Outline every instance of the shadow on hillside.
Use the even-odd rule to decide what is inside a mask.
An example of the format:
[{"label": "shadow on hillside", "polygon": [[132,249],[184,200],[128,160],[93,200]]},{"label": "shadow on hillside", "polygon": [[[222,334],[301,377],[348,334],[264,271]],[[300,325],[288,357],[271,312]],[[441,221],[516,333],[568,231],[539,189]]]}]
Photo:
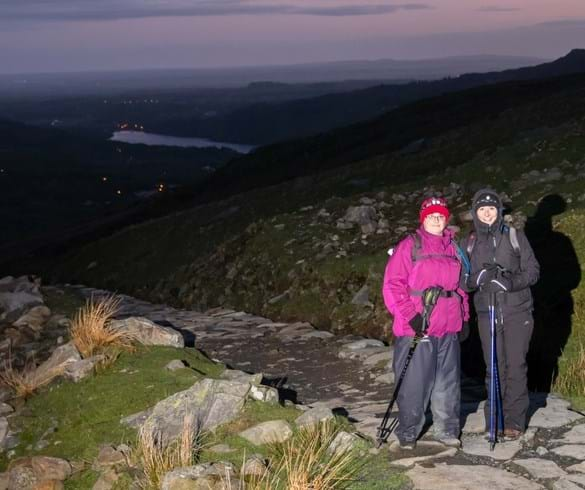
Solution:
[{"label": "shadow on hillside", "polygon": [[534,330],[528,356],[528,384],[531,391],[549,391],[558,374],[558,361],[570,336],[572,328],[571,319],[573,312],[573,300],[570,292],[577,287],[581,280],[581,268],[571,240],[564,234],[554,229],[552,219],[566,210],[566,201],[559,195],[551,194],[541,200],[533,217],[529,218],[525,230],[540,266],[540,279],[532,289],[534,298]]}]

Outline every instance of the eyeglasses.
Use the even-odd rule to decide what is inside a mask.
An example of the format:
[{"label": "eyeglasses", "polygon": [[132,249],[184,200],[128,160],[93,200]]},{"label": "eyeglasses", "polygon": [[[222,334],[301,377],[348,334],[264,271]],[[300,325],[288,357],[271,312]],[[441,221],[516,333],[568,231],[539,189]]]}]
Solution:
[{"label": "eyeglasses", "polygon": [[439,222],[447,220],[446,219],[446,217],[444,215],[440,214],[428,214],[425,219],[429,221],[435,221]]}]

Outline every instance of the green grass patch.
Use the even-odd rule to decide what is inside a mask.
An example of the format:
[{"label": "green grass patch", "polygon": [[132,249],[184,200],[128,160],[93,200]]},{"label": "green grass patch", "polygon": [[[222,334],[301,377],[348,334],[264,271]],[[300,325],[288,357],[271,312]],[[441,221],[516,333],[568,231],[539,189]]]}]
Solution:
[{"label": "green grass patch", "polygon": [[[212,363],[194,349],[178,349],[167,347],[141,347],[134,353],[122,353],[114,365],[76,384],[65,381],[54,384],[28,401],[21,415],[13,421],[19,430],[20,445],[15,449],[15,456],[40,454],[64,458],[70,460],[92,460],[96,455],[100,445],[106,443],[118,444],[124,442],[133,444],[136,436],[134,431],[119,423],[121,418],[146,409],[176,392],[184,390],[203,377],[217,377],[223,369],[222,365]],[[181,359],[187,362],[191,368],[171,372],[163,368],[172,359]],[[42,437],[44,433],[48,446],[40,451],[35,451],[34,446]],[[0,464],[5,467],[7,462],[5,458]]]},{"label": "green grass patch", "polygon": [[409,488],[409,480],[404,473],[396,468],[391,466],[391,460],[387,451],[382,451],[376,455],[368,456],[366,461],[355,482],[350,485],[350,490],[389,490]]},{"label": "green grass patch", "polygon": [[574,305],[574,312],[572,318],[572,331],[559,363],[559,373],[554,387],[563,395],[570,398],[575,409],[585,410],[585,284],[583,280],[585,276],[585,233],[585,211],[580,210],[567,213],[557,224],[555,229],[569,237],[577,255],[581,269],[581,281],[576,289],[572,293]]}]

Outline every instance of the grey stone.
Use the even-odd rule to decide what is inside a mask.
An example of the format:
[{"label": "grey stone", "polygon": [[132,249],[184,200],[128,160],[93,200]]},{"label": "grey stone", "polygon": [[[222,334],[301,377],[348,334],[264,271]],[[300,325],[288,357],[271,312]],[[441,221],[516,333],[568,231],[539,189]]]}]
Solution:
[{"label": "grey stone", "polygon": [[115,448],[112,446],[102,446],[99,451],[97,458],[96,457],[95,465],[97,468],[102,467],[106,467],[127,464],[127,454],[124,452]]},{"label": "grey stone", "polygon": [[497,460],[508,460],[514,457],[522,448],[521,441],[517,440],[501,442],[497,443],[493,451],[490,450],[490,443],[484,436],[468,435],[464,435],[462,439],[462,451],[471,455],[488,457]]},{"label": "grey stone", "polygon": [[540,446],[535,449],[536,453],[540,456],[544,456],[544,455],[548,454],[549,450],[544,447]]},{"label": "grey stone", "polygon": [[263,377],[263,373],[258,373],[250,374],[240,370],[225,369],[221,374],[219,378],[234,381],[241,383],[248,383],[252,385],[260,385],[262,381]]},{"label": "grey stone", "polygon": [[363,339],[358,341],[352,342],[343,346],[343,350],[360,350],[365,348],[374,347],[382,348],[385,347],[384,343],[378,340],[374,339]]},{"label": "grey stone", "polygon": [[301,339],[310,339],[314,338],[321,339],[329,339],[335,336],[333,333],[321,330],[315,330],[315,331],[304,334],[301,337]]},{"label": "grey stone", "polygon": [[185,363],[181,360],[176,359],[171,361],[165,366],[165,370],[166,369],[170,371],[175,371],[183,369],[187,368],[186,367]]},{"label": "grey stone", "polygon": [[220,425],[235,419],[241,410],[250,389],[250,384],[226,380],[216,380],[205,378],[186,390],[177,393],[157,403],[149,417],[145,420],[144,427],[156,433],[160,433],[163,438],[174,440],[181,432],[185,417],[193,417],[195,425],[199,430],[206,431],[211,430]]},{"label": "grey stone", "polygon": [[468,413],[465,409],[467,404],[462,404],[462,412],[467,413],[464,424],[462,427],[462,432],[470,434],[473,433],[479,434],[485,432],[485,417],[483,409],[484,402],[481,402],[479,405],[473,404],[474,412]]},{"label": "grey stone", "polygon": [[564,445],[559,447],[551,449],[551,453],[552,452],[560,456],[566,457],[570,457],[581,460],[585,460],[585,445]]},{"label": "grey stone", "polygon": [[170,346],[180,348],[184,348],[184,340],[181,333],[171,328],[159,325],[144,317],[130,317],[122,320],[115,320],[111,322],[112,328],[124,332],[128,334],[137,341],[144,345],[157,345]]},{"label": "grey stone", "polygon": [[37,372],[43,372],[47,373],[54,372],[62,372],[68,365],[82,360],[80,355],[72,341],[67,343],[56,348],[48,359],[37,368]]},{"label": "grey stone", "polygon": [[252,456],[246,460],[241,469],[240,475],[245,476],[261,476],[265,474],[267,469],[266,465],[263,458],[259,456]]},{"label": "grey stone", "polygon": [[580,414],[569,410],[570,402],[551,394],[543,394],[539,393],[531,395],[531,403],[538,407],[530,419],[529,425],[532,427],[549,428],[557,428],[576,421],[583,418]]},{"label": "grey stone", "polygon": [[365,284],[353,297],[351,301],[352,304],[360,306],[374,307],[369,298],[369,287]]},{"label": "grey stone", "polygon": [[24,465],[18,465],[10,469],[9,476],[8,490],[34,490],[34,486],[37,484],[38,480],[33,471],[32,467],[22,464]]},{"label": "grey stone", "polygon": [[363,360],[368,358],[376,354],[383,353],[388,351],[388,347],[364,347],[366,348],[352,350],[346,349],[341,349],[338,353],[338,357],[341,359],[356,359]]},{"label": "grey stone", "polygon": [[328,452],[336,454],[337,453],[344,453],[351,450],[356,446],[360,439],[356,434],[352,434],[344,431],[340,431],[335,437],[331,443],[328,448]]},{"label": "grey stone", "polygon": [[0,309],[2,309],[7,319],[16,319],[25,311],[30,308],[44,304],[43,303],[43,299],[41,294],[32,292],[21,291],[17,292],[6,292],[0,293]]},{"label": "grey stone", "polygon": [[567,444],[574,444],[585,443],[585,424],[580,424],[573,427],[568,431],[559,439],[552,440],[551,442],[559,442]]},{"label": "grey stone", "polygon": [[250,391],[249,395],[252,399],[272,404],[279,404],[279,394],[277,389],[272,387],[265,386],[261,386],[252,385]]},{"label": "grey stone", "polygon": [[393,357],[393,352],[391,348],[387,348],[385,351],[370,355],[363,361],[365,365],[370,366],[375,366],[382,362],[388,364],[392,361]]},{"label": "grey stone", "polygon": [[530,458],[528,459],[517,459],[512,461],[526,470],[534,478],[538,479],[557,478],[562,477],[568,474],[554,462],[549,460],[537,458]]},{"label": "grey stone", "polygon": [[[426,454],[422,455],[414,455],[399,459],[391,458],[391,464],[397,466],[408,468],[413,466],[418,463],[425,462],[436,459],[455,456],[457,452],[457,448],[451,448],[445,449],[444,445],[438,442],[432,441],[417,441],[417,451],[421,450]],[[398,441],[394,441],[390,447],[391,455],[400,449]]]},{"label": "grey stone", "polygon": [[377,213],[375,208],[367,205],[362,206],[352,206],[348,208],[344,217],[344,221],[350,223],[354,223],[362,226],[371,224],[372,222],[377,223]]},{"label": "grey stone", "polygon": [[554,490],[582,490],[582,487],[574,483],[567,479],[563,478],[561,478],[553,483],[552,488]]},{"label": "grey stone", "polygon": [[120,423],[121,423],[130,427],[136,429],[140,428],[152,413],[153,408],[149,408],[149,409],[121,418]]},{"label": "grey stone", "polygon": [[388,371],[376,377],[374,379],[375,383],[393,384],[395,380],[395,376],[393,371]]},{"label": "grey stone", "polygon": [[28,311],[12,324],[16,327],[28,326],[36,331],[40,330],[43,325],[48,319],[51,315],[51,310],[44,305],[40,305],[34,307]]},{"label": "grey stone", "polygon": [[[204,463],[189,467],[177,468],[165,474],[162,481],[161,490],[208,490],[211,485],[211,489],[215,490],[216,486],[213,486],[214,479],[208,477],[212,477],[228,479],[235,475],[235,470],[233,465],[229,463],[218,462],[216,463]],[[197,484],[196,482],[201,479],[206,480]]]},{"label": "grey stone", "polygon": [[585,462],[580,462],[582,463],[575,464],[567,467],[566,470],[570,472],[585,473]]},{"label": "grey stone", "polygon": [[288,422],[281,420],[276,420],[258,424],[240,433],[239,435],[250,442],[255,445],[284,442],[292,436],[293,432]]},{"label": "grey stone", "polygon": [[452,465],[444,463],[439,463],[431,467],[424,467],[417,465],[405,474],[411,480],[415,490],[472,490],[487,489],[510,490],[545,490],[543,486],[504,470],[484,465]]},{"label": "grey stone", "polygon": [[34,456],[31,460],[31,465],[35,475],[38,480],[58,480],[62,481],[68,478],[72,473],[72,468],[70,463],[63,459],[45,456]]},{"label": "grey stone", "polygon": [[316,406],[318,407],[312,408],[301,415],[295,420],[295,424],[299,427],[303,427],[315,425],[319,424],[319,423],[334,419],[334,415],[331,409],[327,407],[323,406]]},{"label": "grey stone", "polygon": [[98,363],[104,359],[104,356],[100,355],[96,355],[86,359],[67,364],[64,370],[63,374],[65,378],[77,383],[83,379],[93,374],[95,367]]}]

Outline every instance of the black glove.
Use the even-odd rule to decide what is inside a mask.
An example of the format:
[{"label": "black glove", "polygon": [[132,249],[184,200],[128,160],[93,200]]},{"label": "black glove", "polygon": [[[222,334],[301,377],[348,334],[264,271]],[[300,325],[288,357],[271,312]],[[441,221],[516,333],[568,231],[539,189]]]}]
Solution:
[{"label": "black glove", "polygon": [[418,338],[423,336],[423,318],[418,312],[409,322],[410,327],[412,328]]},{"label": "black glove", "polygon": [[464,342],[469,337],[470,331],[469,325],[467,321],[463,321],[462,328],[458,335],[459,335],[459,342]]},{"label": "black glove", "polygon": [[476,274],[474,275],[472,287],[481,287],[490,282],[491,280],[496,278],[498,270],[497,265],[493,264],[484,264],[484,268]]},{"label": "black glove", "polygon": [[488,283],[482,287],[482,292],[493,293],[502,292],[500,291],[508,292],[512,290],[512,280],[509,278],[501,276],[496,277],[498,278],[493,279]]}]

